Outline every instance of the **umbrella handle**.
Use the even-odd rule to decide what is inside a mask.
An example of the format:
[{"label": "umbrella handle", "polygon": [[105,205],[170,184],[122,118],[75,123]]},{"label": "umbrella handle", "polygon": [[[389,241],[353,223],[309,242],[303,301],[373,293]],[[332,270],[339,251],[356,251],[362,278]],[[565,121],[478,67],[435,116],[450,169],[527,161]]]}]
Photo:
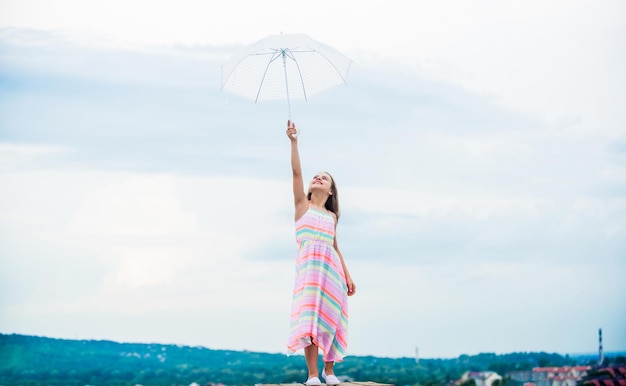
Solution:
[{"label": "umbrella handle", "polygon": [[297,129],[296,133],[291,136],[294,138],[296,138],[300,136],[300,134],[301,130],[299,129]]}]

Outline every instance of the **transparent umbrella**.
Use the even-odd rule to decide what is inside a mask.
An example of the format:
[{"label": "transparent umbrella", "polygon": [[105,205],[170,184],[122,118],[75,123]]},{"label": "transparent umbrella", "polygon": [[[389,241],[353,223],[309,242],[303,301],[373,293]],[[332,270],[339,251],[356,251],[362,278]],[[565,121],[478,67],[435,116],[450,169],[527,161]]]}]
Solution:
[{"label": "transparent umbrella", "polygon": [[248,46],[232,56],[222,67],[222,90],[229,92],[254,101],[286,99],[288,104],[289,118],[291,118],[291,99],[302,99],[307,100],[311,96],[339,84],[345,83],[352,61],[334,48],[315,40],[304,34],[278,34],[268,36]]}]

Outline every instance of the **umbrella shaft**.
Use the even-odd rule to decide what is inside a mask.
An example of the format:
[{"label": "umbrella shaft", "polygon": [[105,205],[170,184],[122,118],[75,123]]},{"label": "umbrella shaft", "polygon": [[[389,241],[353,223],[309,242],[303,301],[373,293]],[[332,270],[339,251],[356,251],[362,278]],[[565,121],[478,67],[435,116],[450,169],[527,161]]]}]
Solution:
[{"label": "umbrella shaft", "polygon": [[285,78],[285,83],[286,91],[288,106],[289,114],[288,118],[290,119],[291,117],[291,110],[290,105],[289,90],[287,73],[286,60],[286,49],[282,49],[281,52],[282,57],[283,61],[284,70]]}]

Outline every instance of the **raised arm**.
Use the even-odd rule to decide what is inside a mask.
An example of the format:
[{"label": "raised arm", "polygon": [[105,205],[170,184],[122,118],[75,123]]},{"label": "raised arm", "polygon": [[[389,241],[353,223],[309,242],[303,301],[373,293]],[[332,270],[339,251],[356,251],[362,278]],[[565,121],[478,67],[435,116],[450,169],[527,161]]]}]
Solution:
[{"label": "raised arm", "polygon": [[295,212],[295,220],[299,219],[305,213],[308,208],[308,201],[305,193],[299,154],[297,140],[297,131],[294,123],[289,120],[288,122],[287,135],[291,142],[291,160],[293,183],[293,188]]}]

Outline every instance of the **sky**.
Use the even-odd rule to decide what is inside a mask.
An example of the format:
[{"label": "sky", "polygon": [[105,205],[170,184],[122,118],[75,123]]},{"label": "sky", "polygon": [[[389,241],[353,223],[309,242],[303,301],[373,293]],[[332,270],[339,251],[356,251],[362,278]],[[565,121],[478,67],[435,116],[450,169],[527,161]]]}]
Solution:
[{"label": "sky", "polygon": [[402,357],[440,358],[485,352],[547,351],[565,354],[597,352],[597,330],[602,327],[605,351],[626,351],[626,71],[626,3],[619,1],[316,1],[136,1],[0,1],[0,332],[66,338],[191,345],[222,349],[285,353],[296,253],[285,101],[252,102],[221,91],[221,65],[243,46],[275,33],[304,33],[339,50],[353,60],[347,82],[303,101],[292,101],[291,116],[301,131],[299,143],[305,180],[322,170],[331,172],[338,185],[342,212],[337,231],[339,245],[358,290],[350,300],[349,354]]}]

